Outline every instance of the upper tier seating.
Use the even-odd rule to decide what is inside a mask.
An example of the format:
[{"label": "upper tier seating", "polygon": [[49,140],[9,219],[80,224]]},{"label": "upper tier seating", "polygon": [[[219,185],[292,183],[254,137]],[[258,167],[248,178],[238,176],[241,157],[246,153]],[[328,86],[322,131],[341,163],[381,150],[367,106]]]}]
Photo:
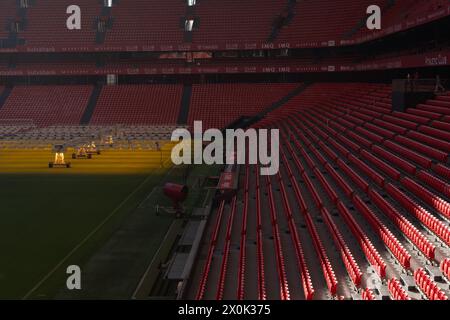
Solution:
[{"label": "upper tier seating", "polygon": [[386,2],[383,0],[347,0],[345,4],[341,1],[316,0],[314,3],[307,1],[298,1],[295,10],[296,14],[293,20],[287,27],[283,28],[277,39],[278,42],[289,42],[294,44],[297,42],[316,42],[320,44],[322,42],[328,43],[329,40],[335,40],[342,39],[344,35],[354,29],[366,15],[366,10],[369,5],[376,4],[381,6]]},{"label": "upper tier seating", "polygon": [[117,5],[112,7],[113,28],[106,32],[105,46],[115,47],[116,46],[126,46],[141,45],[150,48],[156,44],[165,45],[178,45],[183,43],[183,38],[184,32],[180,22],[186,11],[183,1],[179,1],[167,0],[163,1],[153,0],[135,0],[131,1],[120,1]]},{"label": "upper tier seating", "polygon": [[196,7],[196,15],[200,20],[200,24],[199,29],[194,31],[193,36],[193,42],[196,44],[203,44],[208,45],[212,44],[259,43],[257,44],[265,43],[269,36],[272,28],[272,24],[277,14],[281,12],[286,5],[286,1],[256,0],[246,0],[248,1],[232,0],[225,1],[217,0],[201,1]]},{"label": "upper tier seating", "polygon": [[[394,6],[388,8],[383,12],[382,27],[384,29],[392,28],[394,26],[398,26],[398,24],[407,21],[417,23],[415,20],[418,16],[425,17],[431,13],[437,12],[444,8],[449,3],[448,0],[401,0],[395,2]],[[362,37],[370,35],[371,31],[366,28],[361,28],[353,37]]]},{"label": "upper tier seating", "polygon": [[[95,43],[95,37],[96,33],[95,26],[95,20],[101,11],[101,1],[81,0],[77,1],[65,0],[52,1],[48,0],[40,0],[35,2],[37,4],[27,9],[27,24],[25,30],[19,33],[21,38],[25,39],[25,45],[29,47],[40,48],[55,47],[78,48],[78,51],[86,51],[82,48],[88,45],[92,47]],[[69,16],[66,11],[69,6],[76,4],[81,8],[81,30],[69,30],[66,25],[66,21]]]},{"label": "upper tier seating", "polygon": [[[288,1],[254,0],[231,0],[225,1],[217,0],[199,1],[190,14],[185,1],[177,0],[147,0],[117,1],[109,12],[102,9],[102,1],[80,0],[76,2],[82,13],[82,30],[70,30],[66,29],[67,7],[76,3],[69,0],[36,0],[26,9],[24,29],[19,32],[19,38],[25,40],[24,46],[20,45],[17,48],[44,51],[92,51],[98,48],[109,50],[174,50],[193,47],[197,50],[216,49],[220,46],[228,49],[245,48],[260,48],[272,38],[275,45],[280,44],[290,47],[309,47],[339,45],[342,40],[354,40],[375,33],[365,28],[366,8],[375,3],[384,9],[389,0],[357,0],[335,1],[322,0],[310,1],[297,1],[291,13],[287,13]],[[443,10],[449,5],[447,0],[402,0],[395,3],[383,13],[383,29],[397,30],[400,23],[407,21],[421,22],[415,18],[421,17],[424,24],[431,14]],[[7,21],[16,18],[17,1],[3,0],[0,4],[0,39],[7,37]],[[103,43],[97,43],[96,32],[100,16],[108,22]],[[184,23],[185,18],[196,18],[196,24],[192,32],[192,41],[185,38]],[[278,33],[274,32],[274,23],[279,15],[292,18]]]},{"label": "upper tier seating", "polygon": [[4,1],[0,1],[0,40],[5,39],[8,37],[9,31],[9,27],[8,22],[14,18],[15,16],[16,6],[16,2],[18,1],[12,0],[2,0]]}]

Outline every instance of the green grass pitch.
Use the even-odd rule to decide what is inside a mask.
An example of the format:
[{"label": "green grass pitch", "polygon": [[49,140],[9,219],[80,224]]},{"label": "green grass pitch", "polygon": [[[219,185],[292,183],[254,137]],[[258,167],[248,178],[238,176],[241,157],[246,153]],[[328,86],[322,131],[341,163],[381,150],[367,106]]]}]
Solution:
[{"label": "green grass pitch", "polygon": [[[70,152],[66,152],[66,161],[72,161],[72,169],[61,168],[49,169],[48,162],[52,160],[53,154],[49,151],[23,150],[0,150],[0,253],[0,299],[41,298],[51,298],[65,282],[65,268],[72,263],[81,264],[100,246],[123,220],[151,191],[167,173],[168,169],[160,168],[161,154],[156,151],[106,151],[90,160],[86,159],[75,160],[69,159]],[[154,234],[162,239],[170,223],[166,217],[155,217]],[[164,150],[163,155],[164,159],[168,158],[169,150]],[[157,250],[156,246],[148,250]]]}]

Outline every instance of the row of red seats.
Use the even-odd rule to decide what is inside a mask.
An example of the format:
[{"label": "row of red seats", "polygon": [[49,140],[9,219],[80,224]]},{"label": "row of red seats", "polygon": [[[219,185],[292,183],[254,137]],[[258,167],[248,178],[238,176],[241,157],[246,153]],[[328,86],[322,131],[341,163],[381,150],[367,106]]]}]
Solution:
[{"label": "row of red seats", "polygon": [[381,278],[384,278],[386,274],[386,264],[383,259],[370,240],[365,234],[345,205],[339,200],[337,207],[341,215],[344,219],[359,243],[368,260],[377,272]]},{"label": "row of red seats", "polygon": [[[255,201],[256,201],[257,231],[257,238],[256,242],[257,248],[257,263],[258,267],[257,271],[258,275],[258,300],[266,300],[266,294],[265,275],[263,245],[262,225],[261,202],[261,195],[259,175],[258,172],[256,175],[256,197]],[[256,172],[260,169],[257,165]]]},{"label": "row of red seats", "polygon": [[448,280],[450,280],[450,259],[447,258],[442,261],[441,260],[440,268],[443,273]]},{"label": "row of red seats", "polygon": [[[419,126],[418,129],[419,132],[426,134],[429,136],[432,136],[440,140],[439,144],[434,145],[437,146],[445,146],[446,149],[448,143],[441,144],[442,142],[440,141],[450,141],[450,131],[449,131],[445,129],[441,130],[435,127],[425,126]],[[431,124],[435,126],[435,123]]]},{"label": "row of red seats", "polygon": [[434,259],[434,247],[424,235],[407,219],[402,215],[388,202],[375,190],[371,189],[368,194],[371,199],[382,211],[385,215],[389,217],[394,224],[403,232],[405,236],[409,238],[412,243],[420,250],[430,259]]},{"label": "row of red seats", "polygon": [[226,237],[223,251],[223,255],[220,272],[216,295],[216,300],[222,300],[225,283],[225,279],[227,272],[228,263],[231,241],[231,233],[232,231],[234,218],[236,210],[236,196],[232,198],[231,207],[231,212],[227,224]]},{"label": "row of red seats", "polygon": [[[287,219],[292,242],[294,246],[295,250],[298,268],[299,275],[300,275],[306,301],[307,300],[312,300],[315,292],[310,275],[300,240],[295,221],[293,217],[292,211],[280,171],[277,176],[278,178],[283,204],[285,214]],[[289,173],[289,179],[292,184],[293,176],[290,167],[286,167]],[[287,164],[284,152],[282,155],[284,164]]]},{"label": "row of red seats", "polygon": [[[281,148],[280,151],[283,158],[284,166],[287,170],[293,186],[297,202],[298,205],[301,213],[304,214],[308,211],[308,206],[301,192],[295,179],[294,178],[292,170],[289,164],[286,160],[287,160],[284,152]],[[302,173],[304,171],[299,162],[299,158],[295,157],[293,159],[299,172]],[[294,153],[290,144],[286,144],[291,155]]]},{"label": "row of red seats", "polygon": [[402,184],[418,197],[420,198],[429,205],[448,218],[450,218],[450,203],[434,194],[417,183],[408,177],[405,177],[400,180]]},{"label": "row of red seats", "polygon": [[[311,236],[316,253],[321,263],[322,269],[329,291],[332,295],[336,295],[337,285],[337,280],[334,272],[317,230],[309,213],[306,209],[302,211],[307,228]],[[289,149],[290,153],[293,158],[298,170],[300,173],[310,193],[312,194],[318,208],[321,209],[323,206],[322,202],[318,193],[305,171],[300,162],[297,155],[293,151],[291,146]],[[304,203],[304,199],[297,197],[302,194],[297,183],[294,179],[293,187],[299,204],[300,203]],[[285,165],[287,165],[286,161]]]},{"label": "row of red seats", "polygon": [[385,180],[383,176],[378,173],[362,161],[353,155],[348,155],[348,160],[357,167],[368,176],[378,185],[381,187],[383,187],[385,183]]},{"label": "row of red seats", "polygon": [[241,231],[240,247],[239,262],[238,279],[237,292],[237,299],[242,301],[245,297],[245,277],[246,255],[246,251],[247,229],[248,209],[249,205],[249,186],[250,182],[249,165],[246,165],[245,174],[243,196],[243,207]]},{"label": "row of red seats", "polygon": [[362,150],[360,154],[362,157],[370,162],[391,178],[395,180],[399,180],[401,176],[400,172],[391,166],[391,165],[376,157],[371,153],[366,150]]},{"label": "row of red seats", "polygon": [[440,289],[434,281],[432,281],[428,274],[427,274],[423,268],[417,268],[414,273],[414,278],[418,286],[424,295],[430,300],[448,300],[448,298],[445,294],[444,291]]},{"label": "row of red seats", "polygon": [[209,275],[209,273],[211,266],[213,255],[215,249],[221,223],[222,218],[224,210],[225,203],[226,202],[222,201],[219,206],[213,232],[210,243],[208,253],[201,277],[200,282],[196,296],[196,300],[199,300],[203,299],[206,290],[206,286]]},{"label": "row of red seats", "polygon": [[[408,130],[396,124],[394,124],[390,122],[379,119],[374,119],[373,121],[373,125],[374,124],[381,127],[382,128],[392,132],[394,132],[394,134],[405,134],[406,132]],[[386,119],[384,114],[382,117],[382,119]],[[392,118],[387,118],[387,120],[392,120]]]},{"label": "row of red seats", "polygon": [[435,128],[441,130],[448,132],[449,132],[450,128],[450,116],[445,116],[447,117],[442,118],[442,121],[433,121],[431,125]]},{"label": "row of red seats", "polygon": [[436,164],[432,166],[432,170],[436,173],[445,178],[449,180],[450,180],[450,168],[445,166],[446,165],[440,164]]},{"label": "row of red seats", "polygon": [[[395,133],[391,131],[381,127],[373,123],[367,123],[363,126],[372,132],[377,134],[378,143],[380,143],[384,140],[382,139],[392,139],[395,135]],[[375,120],[371,121],[374,122],[375,122]]]},{"label": "row of red seats", "polygon": [[420,221],[425,226],[446,243],[450,245],[450,228],[441,221],[427,211],[426,209],[419,205],[404,193],[392,184],[386,185],[386,190],[390,195],[392,197],[400,203],[401,203],[403,207]]},{"label": "row of red seats", "polygon": [[395,278],[393,278],[388,281],[388,288],[393,299],[396,300],[411,300],[407,293],[401,285],[400,281]]},{"label": "row of red seats", "polygon": [[428,156],[432,158],[442,162],[446,162],[448,157],[448,154],[446,153],[410,139],[403,136],[395,136],[394,140],[410,148]]},{"label": "row of red seats", "polygon": [[[311,217],[308,213],[304,215],[306,224],[311,236],[315,250],[321,263],[322,268],[327,284],[330,294],[335,295],[336,293],[338,283],[331,263],[329,259],[325,249],[323,245],[316,227],[313,222]],[[309,191],[314,190],[313,192],[318,195],[317,191],[315,190],[313,185],[311,181],[304,171],[302,178],[304,179]],[[318,208],[322,209],[322,205]]]},{"label": "row of red seats", "polygon": [[418,116],[427,118],[431,120],[435,120],[441,118],[442,115],[441,114],[429,111],[422,110],[414,108],[410,108],[405,111],[409,114],[417,115]]},{"label": "row of red seats", "polygon": [[[395,112],[391,112],[390,114],[386,114],[381,117],[383,120],[385,125],[389,126],[395,130],[392,130],[396,132],[399,134],[404,134],[408,131],[406,130],[409,129],[413,130],[417,128],[417,123],[399,118],[397,113]],[[391,107],[390,103],[389,105],[389,109]]]},{"label": "row of red seats", "polygon": [[277,210],[275,204],[272,188],[271,180],[269,176],[266,176],[266,185],[267,195],[269,202],[270,215],[271,219],[272,230],[272,234],[274,242],[276,262],[278,274],[278,278],[280,290],[280,300],[290,300],[290,296],[288,284],[286,274],[286,269],[284,259],[283,248],[282,250],[279,228],[277,220]]},{"label": "row of red seats", "polygon": [[351,198],[353,194],[354,191],[346,182],[337,172],[330,164],[326,164],[325,167],[325,168],[328,172],[333,178],[339,186],[349,198]]},{"label": "row of red seats", "polygon": [[359,287],[361,283],[362,273],[360,268],[354,258],[344,239],[340,233],[337,227],[331,218],[330,214],[326,208],[322,208],[320,211],[323,218],[336,244],[339,249],[345,266],[350,278],[356,287]]},{"label": "row of red seats", "polygon": [[444,100],[446,96],[441,96],[443,97],[437,97],[437,99],[435,100],[429,100],[425,103],[417,105],[417,109],[433,112],[440,114],[449,115],[450,115],[450,112],[448,106],[448,101]]},{"label": "row of red seats", "polygon": [[335,191],[325,178],[318,168],[314,168],[313,170],[316,176],[321,183],[326,192],[334,204],[336,204],[339,198],[336,192]]},{"label": "row of red seats", "polygon": [[[347,130],[346,132],[347,136],[351,137],[351,138],[359,143],[359,145],[361,145],[367,148],[371,148],[371,147],[374,143],[371,141],[365,138],[360,134],[357,134],[357,133],[353,131]],[[354,128],[356,132],[359,127],[355,128]]]},{"label": "row of red seats", "polygon": [[402,245],[399,241],[385,225],[378,218],[372,211],[362,200],[358,195],[353,195],[353,202],[355,206],[359,211],[366,219],[370,224],[375,231],[380,237],[395,257],[405,269],[410,269],[410,264],[411,256],[408,252]]},{"label": "row of red seats", "polygon": [[[336,245],[340,250],[341,256],[348,273],[355,286],[359,286],[360,285],[362,273],[347,245],[341,235],[337,227],[332,220],[328,210],[323,206],[320,210],[322,216],[333,238]],[[338,200],[338,198],[335,192],[331,187],[315,164],[309,156],[308,164],[330,197],[335,204]],[[313,194],[313,198],[318,197],[318,193],[312,184],[307,184],[308,188]],[[287,164],[287,160],[282,152],[283,162]],[[297,148],[300,150],[307,156],[304,148]],[[286,137],[282,131],[282,135],[287,144]],[[299,142],[293,138],[295,143]],[[307,140],[302,141],[306,142]]]},{"label": "row of red seats", "polygon": [[416,177],[427,184],[433,188],[437,191],[450,198],[450,184],[434,176],[427,172],[421,170],[417,173]]},{"label": "row of red seats", "polygon": [[417,126],[411,123],[426,124],[430,121],[428,118],[403,112],[398,112],[394,111],[393,113],[392,111],[392,115],[398,119],[401,118],[405,120],[409,121],[408,124],[411,127],[409,128],[415,129],[416,127]]},{"label": "row of red seats", "polygon": [[[448,153],[450,152],[450,143],[446,141],[432,137],[416,131],[410,131],[405,135],[416,140],[418,140],[428,145],[441,150]],[[445,158],[442,159],[446,159],[446,156]],[[450,134],[449,137],[450,139]]]},{"label": "row of red seats", "polygon": [[344,136],[342,135],[338,135],[336,138],[341,141],[344,145],[351,149],[354,152],[358,154],[361,148],[361,147]]},{"label": "row of red seats", "polygon": [[386,147],[400,155],[420,165],[425,168],[431,168],[432,162],[429,158],[423,156],[411,150],[391,141],[384,141],[383,144]]}]

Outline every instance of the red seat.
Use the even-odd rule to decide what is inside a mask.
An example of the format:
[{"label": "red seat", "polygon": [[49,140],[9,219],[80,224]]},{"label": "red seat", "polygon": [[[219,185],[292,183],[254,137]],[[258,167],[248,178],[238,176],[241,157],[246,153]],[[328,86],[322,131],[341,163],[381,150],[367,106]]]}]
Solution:
[{"label": "red seat", "polygon": [[423,268],[420,268],[415,270],[414,274],[414,278],[418,286],[424,295],[430,300],[448,300],[448,298],[445,294],[445,292],[438,287],[434,281],[433,282]]},{"label": "red seat", "polygon": [[450,180],[450,168],[442,164],[435,164],[437,165],[433,165],[432,168],[433,171],[438,174],[442,177],[447,179]]},{"label": "red seat", "polygon": [[395,180],[399,180],[401,175],[399,171],[395,169],[391,166],[386,163],[372,154],[365,150],[361,151],[361,156],[376,166],[390,177]]},{"label": "red seat", "polygon": [[373,291],[367,288],[362,291],[361,296],[362,300],[374,300],[376,299],[374,294]]},{"label": "red seat", "polygon": [[440,268],[443,273],[448,280],[450,280],[450,259],[448,258],[443,260],[442,260],[440,264]]},{"label": "red seat", "polygon": [[369,166],[359,159],[352,155],[351,156],[350,154],[348,158],[350,162],[356,166],[366,174],[376,183],[380,186],[382,187],[383,186],[385,181],[384,177],[371,168]]},{"label": "red seat", "polygon": [[406,292],[398,279],[393,278],[388,281],[388,288],[393,299],[396,300],[411,300],[411,299]]}]

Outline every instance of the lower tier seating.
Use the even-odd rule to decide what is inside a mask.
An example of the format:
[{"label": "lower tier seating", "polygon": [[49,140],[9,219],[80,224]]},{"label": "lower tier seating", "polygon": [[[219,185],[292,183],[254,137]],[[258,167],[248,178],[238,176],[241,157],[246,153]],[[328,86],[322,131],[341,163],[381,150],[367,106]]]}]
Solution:
[{"label": "lower tier seating", "polygon": [[182,85],[120,85],[116,86],[107,86],[103,88],[91,119],[90,123],[95,125],[120,124],[176,124],[181,103]]},{"label": "lower tier seating", "polygon": [[254,116],[285,96],[299,84],[268,84],[216,84],[194,85],[192,93],[188,123],[191,126],[195,120],[202,120],[204,128],[217,128],[221,129],[243,116]]},{"label": "lower tier seating", "polygon": [[[245,216],[238,228],[245,231],[245,242],[231,234],[231,242],[240,243],[239,252],[245,252],[245,259],[240,258],[239,273],[239,298],[250,299],[340,299],[345,298],[371,300],[385,299],[402,300],[424,299],[435,300],[446,300],[449,294],[450,268],[449,188],[448,179],[450,170],[444,129],[435,129],[433,122],[442,120],[446,113],[435,110],[434,115],[391,112],[390,86],[382,84],[353,83],[349,84],[326,83],[312,85],[258,122],[252,127],[280,129],[280,171],[274,178],[258,177],[258,167],[246,165],[244,183]],[[200,282],[213,292],[217,287],[214,274],[220,274],[221,269],[208,264],[208,279]],[[225,285],[223,298],[235,299],[235,292],[225,290],[234,286],[232,282]],[[214,258],[232,263],[222,250],[214,250]],[[232,279],[238,271],[228,268],[228,279]],[[226,220],[222,220],[223,232],[227,243]],[[214,298],[213,294],[204,293],[202,299]],[[259,270],[253,275],[248,269]],[[200,266],[209,263],[201,259]],[[254,264],[249,257],[256,257]]]},{"label": "lower tier seating", "polygon": [[33,122],[36,125],[42,127],[60,124],[78,124],[88,103],[93,87],[88,85],[84,86],[83,85],[69,86],[15,86],[5,103],[0,109],[0,120],[16,121],[20,120]]}]

